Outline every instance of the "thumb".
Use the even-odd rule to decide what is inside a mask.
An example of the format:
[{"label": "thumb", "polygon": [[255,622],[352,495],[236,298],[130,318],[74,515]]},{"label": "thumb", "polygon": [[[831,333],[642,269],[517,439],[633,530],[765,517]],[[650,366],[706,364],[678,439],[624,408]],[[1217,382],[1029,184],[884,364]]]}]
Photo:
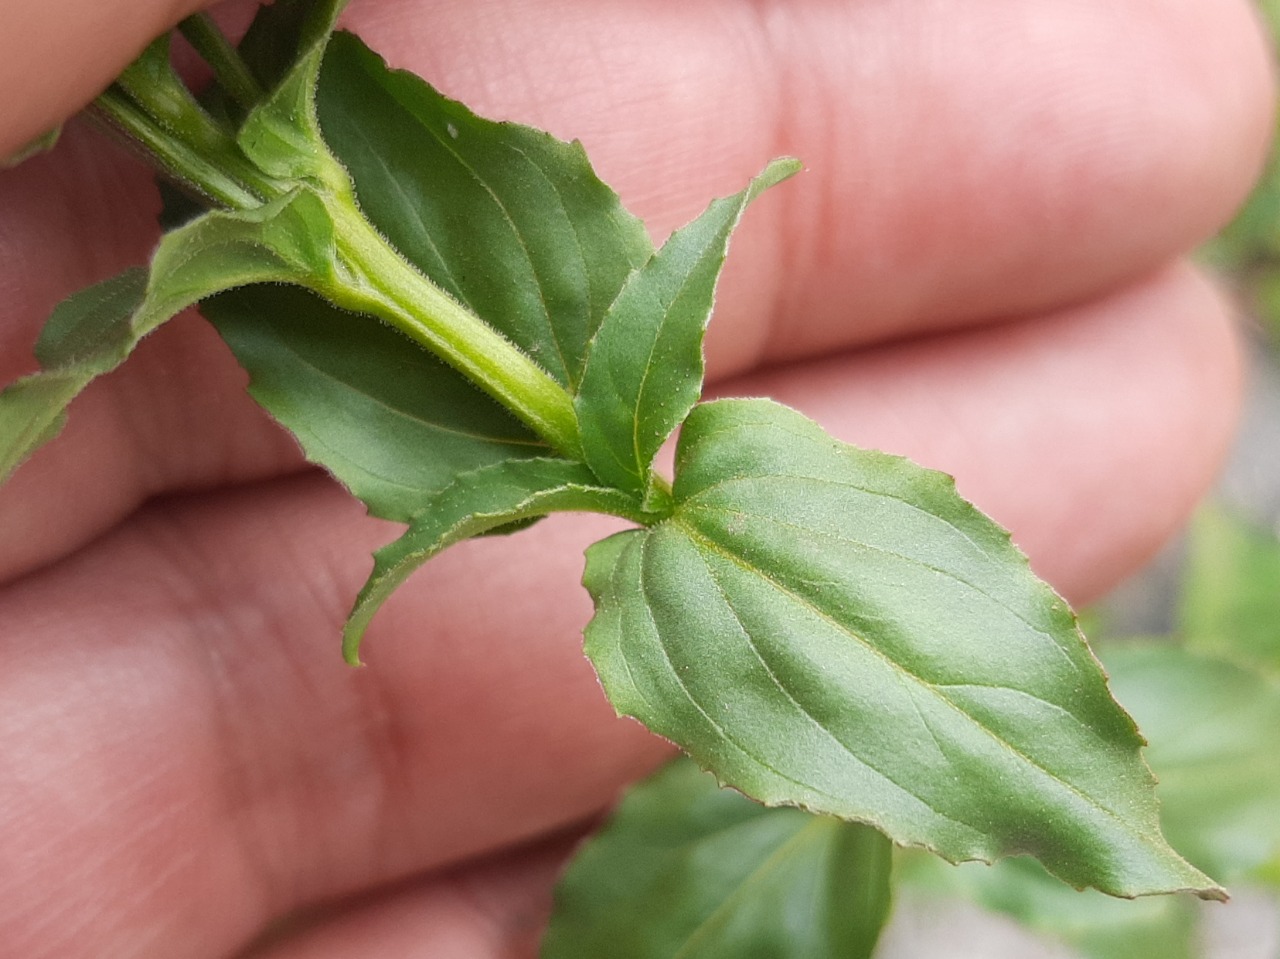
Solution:
[{"label": "thumb", "polygon": [[0,157],[9,157],[89,103],[155,37],[209,0],[4,0],[0,5]]}]

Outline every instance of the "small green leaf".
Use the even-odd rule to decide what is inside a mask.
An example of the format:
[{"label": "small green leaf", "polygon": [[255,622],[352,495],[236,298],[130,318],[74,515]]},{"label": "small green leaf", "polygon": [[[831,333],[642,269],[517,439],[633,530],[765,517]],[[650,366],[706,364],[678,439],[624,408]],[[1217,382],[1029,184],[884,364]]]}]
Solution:
[{"label": "small green leaf", "polygon": [[315,50],[326,43],[339,16],[350,0],[276,0],[269,4],[260,6],[253,21],[240,42],[238,50],[257,81],[266,92],[276,89],[299,64],[313,55]]},{"label": "small green leaf", "polygon": [[1169,848],[1159,831],[1152,779],[1138,752],[1142,742],[1128,716],[1116,704],[1065,603],[1033,576],[1005,533],[956,495],[951,479],[897,458],[840,444],[796,412],[763,400],[699,405],[681,430],[672,517],[646,530],[621,533],[590,549],[585,580],[598,609],[587,633],[587,650],[615,707],[680,745],[725,782],[770,805],[790,804],[874,825],[902,844],[922,845],[953,861],[1031,853],[1063,880],[1125,897],[1185,889],[1220,898],[1221,890]]},{"label": "small green leaf", "polygon": [[62,127],[57,126],[32,140],[8,156],[0,159],[0,169],[11,169],[38,155],[52,150],[60,138]]},{"label": "small green leaf", "polygon": [[370,318],[336,309],[315,295],[295,286],[258,285],[220,295],[202,303],[201,312],[213,323],[251,377],[250,392],[258,402],[297,437],[309,458],[334,474],[375,516],[405,522],[461,473],[515,458],[545,457],[551,453],[546,444],[460,374],[394,330]]},{"label": "small green leaf", "polygon": [[0,393],[0,481],[4,480],[37,448],[56,437],[65,423],[67,406],[92,378],[114,367],[129,353],[135,341],[128,323],[145,299],[147,271],[136,268],[76,293],[57,307],[47,324],[37,351],[45,370],[18,380]]},{"label": "small green leaf", "polygon": [[1192,526],[1181,596],[1179,630],[1190,647],[1241,661],[1280,677],[1280,539],[1275,534],[1254,528],[1213,506],[1201,510]]},{"label": "small green leaf", "polygon": [[263,78],[268,80],[273,72],[269,57],[278,53],[277,44],[285,43],[289,65],[265,97],[248,115],[237,134],[237,142],[243,153],[268,175],[292,182],[305,182],[322,191],[343,195],[351,189],[346,173],[329,152],[320,131],[315,110],[316,84],[335,21],[347,0],[323,0],[319,3],[282,0],[275,14],[265,14],[263,35],[271,34],[275,42],[265,41]]},{"label": "small green leaf", "polygon": [[688,414],[701,393],[704,370],[702,340],[712,309],[716,284],[727,253],[730,236],[749,204],[759,193],[800,170],[797,160],[776,160],[741,193],[713,203],[702,216],[670,237],[659,252],[631,276],[610,308],[590,345],[577,403],[588,464],[609,484],[646,493],[652,461],[659,448]]},{"label": "small green leaf", "polygon": [[584,465],[561,459],[525,459],[500,463],[457,476],[451,485],[425,500],[404,536],[376,553],[374,570],[358,597],[344,634],[344,653],[349,662],[358,663],[359,644],[369,621],[384,601],[409,574],[449,545],[496,529],[558,511],[593,511],[637,518],[640,505],[624,493],[599,486],[596,479]]},{"label": "small green leaf", "polygon": [[0,481],[60,429],[66,406],[90,381],[120,365],[143,337],[190,305],[214,293],[250,283],[287,282],[299,277],[332,272],[332,231],[322,205],[315,196],[302,191],[250,212],[207,214],[166,235],[153,256],[150,271],[133,270],[74,295],[53,313],[35,349],[42,371],[23,378],[0,393]]},{"label": "small green leaf", "polygon": [[390,70],[355,37],[341,33],[332,38],[318,89],[318,111],[325,138],[352,176],[362,211],[406,258],[457,301],[515,343],[564,386],[572,388],[579,380],[587,343],[631,271],[646,260],[653,250],[642,225],[622,208],[615,194],[597,179],[580,145],[566,144],[531,128],[481,119],[460,104],[446,99],[413,74]]},{"label": "small green leaf", "polygon": [[578,854],[556,891],[556,907],[540,955],[546,959],[869,959],[889,911],[891,843],[873,829],[791,809],[768,809],[718,785],[689,760],[672,763],[628,794],[608,825]]}]

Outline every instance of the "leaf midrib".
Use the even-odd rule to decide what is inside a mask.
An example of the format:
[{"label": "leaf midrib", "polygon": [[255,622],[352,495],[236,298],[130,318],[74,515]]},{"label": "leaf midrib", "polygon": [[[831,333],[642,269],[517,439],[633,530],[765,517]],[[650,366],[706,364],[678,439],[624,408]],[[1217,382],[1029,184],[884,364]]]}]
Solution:
[{"label": "leaf midrib", "polygon": [[[645,549],[650,538],[646,534],[640,544],[641,554],[640,587],[646,598],[644,607],[670,673],[686,698],[706,721],[722,738],[744,756],[779,779],[792,784],[802,791],[826,797],[834,808],[846,804],[841,797],[799,779],[779,769],[742,744],[708,713],[684,682],[668,651],[662,632],[652,615],[652,605],[648,600],[643,571]],[[797,708],[826,735],[832,739],[848,756],[944,820],[973,831],[979,835],[984,835],[977,827],[942,811],[857,755],[797,703]],[[857,820],[878,828],[884,825],[867,815]],[[624,644],[620,644],[629,675],[633,675]],[[779,688],[790,698],[790,694],[779,684]],[[639,686],[632,680],[632,686],[639,692]],[[652,710],[654,705],[645,697]],[[663,710],[655,710],[659,715]]]}]

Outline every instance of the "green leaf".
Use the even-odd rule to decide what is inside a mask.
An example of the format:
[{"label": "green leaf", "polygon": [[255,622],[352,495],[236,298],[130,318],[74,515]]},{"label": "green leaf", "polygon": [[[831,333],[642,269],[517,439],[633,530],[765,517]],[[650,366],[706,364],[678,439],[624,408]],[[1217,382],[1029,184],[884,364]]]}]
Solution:
[{"label": "green leaf", "polygon": [[[45,371],[19,379],[0,393],[0,481],[4,480],[36,449],[57,436],[65,422],[67,406],[92,378],[114,367],[132,348],[135,342],[129,322],[145,299],[147,275],[143,269],[133,269],[75,294],[56,308],[47,324],[42,339]],[[68,354],[58,363],[59,353]]]},{"label": "green leaf", "polygon": [[653,249],[641,224],[621,207],[616,196],[595,177],[580,144],[567,144],[527,127],[481,119],[407,72],[391,71],[355,37],[339,33],[333,38],[322,71],[317,104],[325,139],[351,174],[362,211],[409,261],[462,305],[507,336],[567,388],[578,383],[587,343],[632,270],[647,260]]},{"label": "green leaf", "polygon": [[60,125],[49,130],[25,144],[17,150],[6,157],[0,158],[0,170],[13,168],[38,155],[52,150],[60,138],[62,130]]},{"label": "green leaf", "polygon": [[701,393],[704,370],[702,340],[712,309],[716,284],[728,250],[730,236],[750,202],[764,190],[799,171],[798,160],[776,160],[738,195],[714,202],[700,218],[672,235],[652,258],[631,276],[610,308],[590,346],[577,402],[588,463],[606,483],[646,493],[652,461],[659,448],[689,413]]},{"label": "green leaf", "polygon": [[456,476],[452,484],[422,503],[408,530],[400,539],[376,553],[374,570],[356,602],[344,634],[344,653],[350,663],[358,663],[359,644],[366,626],[383,602],[410,573],[451,544],[506,526],[558,511],[593,511],[637,518],[640,505],[621,491],[600,487],[592,473],[582,464],[560,459],[525,459],[500,463]]},{"label": "green leaf", "polygon": [[271,176],[294,182],[305,182],[322,191],[343,195],[351,189],[346,174],[327,149],[316,118],[316,85],[334,24],[347,0],[281,0],[258,18],[259,31],[252,30],[246,39],[251,69],[257,68],[257,76],[270,91],[244,121],[236,138],[240,148],[259,168]]},{"label": "green leaf", "polygon": [[897,870],[903,902],[927,910],[939,899],[963,899],[1013,919],[1037,933],[1067,945],[1088,959],[1133,959],[1142,955],[1165,959],[1200,959],[1197,931],[1203,903],[1185,896],[1161,896],[1132,901],[1113,898],[1091,890],[1077,891],[1056,880],[1035,861],[1023,858],[1006,860],[991,866],[974,863],[952,866],[932,856],[909,852],[900,857]]},{"label": "green leaf", "polygon": [[956,495],[951,479],[897,458],[840,444],[803,416],[771,402],[738,400],[699,405],[681,430],[672,517],[647,530],[619,534],[590,549],[585,580],[598,609],[587,633],[587,650],[615,707],[680,745],[727,783],[768,804],[791,804],[873,825],[901,843],[924,846],[953,861],[1031,853],[1064,881],[1125,897],[1185,889],[1216,898],[1223,892],[1170,849],[1159,832],[1151,775],[1139,756],[1141,741],[1132,722],[1110,697],[1102,671],[1086,646],[1065,603],[1033,576],[1005,533]]},{"label": "green leaf", "polygon": [[768,809],[718,785],[692,762],[677,760],[629,793],[609,823],[577,856],[556,891],[556,907],[540,954],[543,959],[837,959],[870,958],[890,907],[891,844],[873,829],[791,809]]},{"label": "green leaf", "polygon": [[270,4],[259,7],[254,19],[241,41],[237,49],[257,81],[267,92],[276,89],[299,64],[310,59],[327,41],[341,12],[350,0],[275,0]]},{"label": "green leaf", "polygon": [[209,299],[200,306],[251,376],[250,391],[256,400],[297,437],[309,459],[330,471],[377,516],[404,522],[461,473],[508,460],[550,455],[546,444],[457,372],[392,329],[369,318],[337,309],[298,286],[262,286],[245,288]]},{"label": "green leaf", "polygon": [[214,293],[250,283],[290,281],[302,275],[322,275],[331,271],[332,230],[322,205],[316,196],[302,191],[256,210],[242,213],[209,213],[166,235],[153,256],[149,273],[136,269],[80,292],[65,302],[51,316],[35,349],[42,371],[23,378],[0,393],[0,481],[60,429],[68,403],[95,378],[119,366],[144,336],[198,300]]},{"label": "green leaf", "polygon": [[1280,751],[1275,743],[1280,726],[1280,685],[1254,671],[1223,660],[1160,644],[1126,644],[1104,649],[1104,659],[1117,698],[1133,713],[1151,744],[1147,756],[1161,783],[1161,820],[1166,834],[1192,862],[1229,883],[1254,878],[1280,867]]},{"label": "green leaf", "polygon": [[1191,531],[1181,597],[1179,631],[1191,647],[1252,665],[1280,677],[1280,540],[1274,534],[1252,527],[1215,507],[1205,507],[1197,516]]}]

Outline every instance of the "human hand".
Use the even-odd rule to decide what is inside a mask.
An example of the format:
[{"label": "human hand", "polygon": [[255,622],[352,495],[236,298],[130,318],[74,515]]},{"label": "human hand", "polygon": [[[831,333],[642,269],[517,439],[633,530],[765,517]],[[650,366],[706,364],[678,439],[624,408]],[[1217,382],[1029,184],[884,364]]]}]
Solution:
[{"label": "human hand", "polygon": [[[958,475],[961,490],[1011,529],[1040,572],[1075,601],[1092,598],[1152,552],[1206,485],[1229,436],[1239,372],[1235,344],[1221,299],[1176,258],[1223,222],[1257,170],[1271,117],[1265,53],[1244,6],[1217,0],[1168,5],[1015,0],[955,9],[938,3],[601,4],[355,0],[348,21],[375,48],[484,112],[583,138],[603,177],[661,233],[783,152],[801,156],[810,172],[758,201],[735,241],[708,347],[717,392],[772,395],[817,417],[846,440],[897,451]],[[168,325],[75,404],[67,431],[0,490],[0,639],[7,655],[0,696],[6,774],[0,778],[0,941],[19,956],[233,956],[279,919],[325,904],[253,952],[270,959],[421,954],[460,959],[530,954],[567,834],[667,753],[665,747],[609,710],[579,649],[590,605],[578,584],[582,552],[602,521],[555,518],[509,541],[477,540],[436,559],[385,608],[366,640],[367,670],[346,669],[336,652],[340,624],[368,567],[368,550],[395,535],[304,464],[292,444],[243,394],[243,376],[204,323],[193,315]],[[89,131],[74,126],[57,153],[0,176],[0,279],[8,295],[0,333],[0,383],[23,372],[36,327],[64,294],[145,256],[156,237],[149,175]],[[179,12],[162,2],[41,4],[8,0],[0,25],[0,151],[16,146],[89,96]]]}]

